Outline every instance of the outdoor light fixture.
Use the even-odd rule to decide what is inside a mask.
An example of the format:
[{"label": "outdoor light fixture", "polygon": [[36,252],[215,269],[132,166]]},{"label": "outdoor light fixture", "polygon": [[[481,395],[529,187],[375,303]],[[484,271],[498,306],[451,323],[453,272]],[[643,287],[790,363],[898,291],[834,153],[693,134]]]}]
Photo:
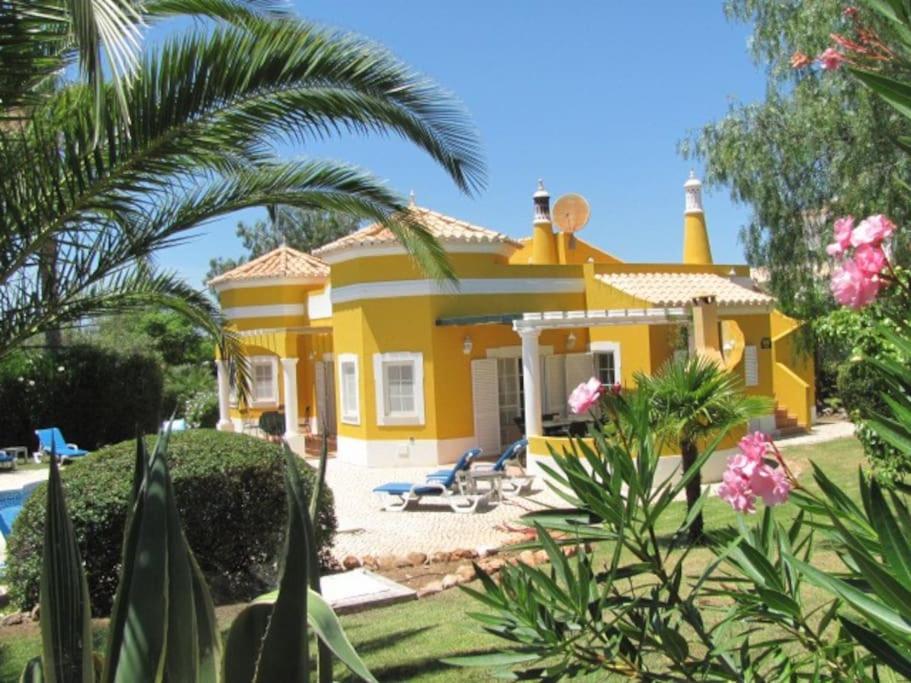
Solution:
[{"label": "outdoor light fixture", "polygon": [[577,338],[573,332],[570,332],[566,339],[566,349],[571,350],[575,348]]},{"label": "outdoor light fixture", "polygon": [[470,355],[472,351],[473,347],[473,343],[470,336],[466,336],[463,341],[463,353],[466,355]]}]

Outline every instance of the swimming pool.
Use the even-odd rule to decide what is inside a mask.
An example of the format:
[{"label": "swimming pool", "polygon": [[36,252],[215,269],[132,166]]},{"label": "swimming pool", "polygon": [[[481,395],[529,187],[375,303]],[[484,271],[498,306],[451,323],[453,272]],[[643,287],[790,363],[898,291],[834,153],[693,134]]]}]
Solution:
[{"label": "swimming pool", "polygon": [[42,482],[31,482],[18,490],[0,491],[0,532],[5,539],[10,535],[13,523],[20,510],[36,487]]}]

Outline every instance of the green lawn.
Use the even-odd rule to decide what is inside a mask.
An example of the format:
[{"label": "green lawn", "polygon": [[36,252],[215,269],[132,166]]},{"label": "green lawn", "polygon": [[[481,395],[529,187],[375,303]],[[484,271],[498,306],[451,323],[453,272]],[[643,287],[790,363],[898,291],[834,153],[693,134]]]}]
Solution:
[{"label": "green lawn", "polygon": [[[503,642],[484,633],[467,613],[484,610],[459,591],[454,589],[423,600],[344,617],[342,621],[352,641],[380,681],[491,681],[490,674],[482,670],[454,669],[440,662],[441,658],[458,654],[480,653],[496,649]],[[862,461],[862,453],[855,439],[845,439],[818,445],[788,449],[784,456],[802,472],[801,481],[810,484],[810,458],[824,467],[828,475],[850,495],[857,496],[857,467]],[[38,634],[35,628],[21,629],[0,629],[0,683],[16,681],[24,663],[38,652]],[[706,527],[709,531],[733,524],[737,515],[721,500],[713,497],[705,506]],[[670,536],[682,518],[684,505],[680,503],[673,514],[662,520],[659,532]],[[702,568],[711,555],[710,550],[696,550],[688,559],[694,573]],[[837,567],[837,557],[821,550],[814,561],[819,567],[832,568]],[[776,512],[783,522],[797,513],[794,507],[785,505]],[[339,680],[350,680],[340,668],[337,673]],[[226,626],[231,617],[225,614]]]}]

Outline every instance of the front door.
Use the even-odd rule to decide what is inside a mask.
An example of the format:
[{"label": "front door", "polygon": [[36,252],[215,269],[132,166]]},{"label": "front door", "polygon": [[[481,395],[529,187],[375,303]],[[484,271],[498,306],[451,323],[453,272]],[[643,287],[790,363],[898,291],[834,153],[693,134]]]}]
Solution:
[{"label": "front door", "polygon": [[317,426],[316,433],[323,433],[324,428],[329,437],[335,435],[337,430],[336,423],[336,408],[334,363],[330,361],[318,361],[314,364],[315,370],[316,396],[317,408]]}]

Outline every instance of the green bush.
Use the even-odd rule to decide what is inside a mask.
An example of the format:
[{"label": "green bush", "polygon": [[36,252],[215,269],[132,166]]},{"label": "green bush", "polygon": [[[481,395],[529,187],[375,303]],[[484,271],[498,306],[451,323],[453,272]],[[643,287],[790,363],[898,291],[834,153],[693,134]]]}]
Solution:
[{"label": "green bush", "polygon": [[190,426],[194,428],[214,428],[218,422],[219,416],[218,396],[216,391],[210,389],[206,390],[201,390],[192,395],[185,403],[183,414]]},{"label": "green bush", "polygon": [[179,418],[186,418],[193,422],[189,414],[190,402],[196,400],[202,392],[215,394],[216,378],[213,369],[213,363],[210,361],[205,364],[184,364],[164,367],[163,414],[168,416],[174,414]]},{"label": "green bush", "polygon": [[[172,435],[167,455],[180,513],[189,543],[217,602],[224,603],[250,599],[273,587],[286,512],[282,447],[245,435],[204,430],[192,430]],[[135,454],[134,439],[105,448],[65,468],[62,478],[68,505],[85,563],[93,609],[97,615],[109,614],[118,580],[127,503],[129,498]],[[42,484],[28,500],[16,520],[8,543],[6,577],[13,603],[26,610],[38,601],[46,491]],[[325,488],[317,521],[316,533],[321,562],[326,566],[332,561],[329,554],[336,527],[331,491]],[[316,474],[304,461],[298,461],[306,492],[312,491]]]},{"label": "green bush", "polygon": [[865,421],[877,413],[882,414],[889,408],[881,396],[891,391],[886,379],[869,363],[860,361],[844,364],[838,371],[837,385],[839,394],[847,411],[857,426],[856,434],[862,445],[873,471],[880,483],[889,486],[904,479],[911,471],[911,456],[895,448],[882,439],[866,425]]},{"label": "green bush", "polygon": [[128,439],[138,432],[154,432],[161,420],[162,374],[157,362],[148,356],[137,354],[123,354],[86,345],[76,345],[53,351],[17,352],[4,359],[0,366],[0,433],[5,444],[26,446],[33,450],[37,445],[34,429],[55,426],[60,428],[66,438],[89,450]]}]

